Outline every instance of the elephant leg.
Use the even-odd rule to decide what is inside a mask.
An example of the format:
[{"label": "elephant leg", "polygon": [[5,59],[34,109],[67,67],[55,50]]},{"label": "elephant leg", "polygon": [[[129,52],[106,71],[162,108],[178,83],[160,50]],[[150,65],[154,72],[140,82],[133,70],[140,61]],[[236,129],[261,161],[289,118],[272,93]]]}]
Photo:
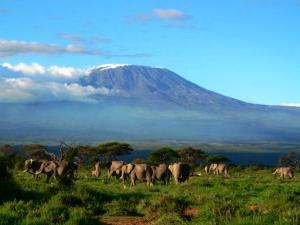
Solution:
[{"label": "elephant leg", "polygon": [[122,179],[123,187],[125,190],[126,188],[126,176],[124,174]]},{"label": "elephant leg", "polygon": [[131,182],[130,187],[132,187],[136,185],[136,178],[134,174],[132,174],[130,178],[131,178]]},{"label": "elephant leg", "polygon": [[147,179],[147,184],[148,188],[152,187],[153,185],[153,183],[151,179]]}]

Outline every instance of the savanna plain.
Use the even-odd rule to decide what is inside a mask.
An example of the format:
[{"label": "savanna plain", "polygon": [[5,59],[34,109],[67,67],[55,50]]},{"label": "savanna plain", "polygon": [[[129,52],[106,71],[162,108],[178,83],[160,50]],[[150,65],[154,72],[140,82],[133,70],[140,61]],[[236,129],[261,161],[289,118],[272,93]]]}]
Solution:
[{"label": "savanna plain", "polygon": [[108,180],[106,172],[99,178],[93,178],[88,175],[91,168],[81,167],[75,180],[71,186],[60,185],[52,178],[48,184],[43,176],[35,181],[31,175],[17,171],[12,171],[11,178],[0,181],[0,195],[1,199],[0,210],[0,224],[4,225],[25,224],[23,225],[52,224],[153,224],[159,225],[178,224],[213,224],[274,224],[278,225],[285,224],[300,224],[300,174],[296,172],[294,178],[284,180],[271,174],[274,169],[255,166],[245,168],[235,167],[230,169],[230,177],[206,175],[202,168],[197,168],[196,175],[201,171],[201,176],[192,176],[187,183],[176,185],[173,180],[167,186],[158,182],[149,189],[144,183],[138,182],[136,187],[124,189],[121,181],[114,178]]}]

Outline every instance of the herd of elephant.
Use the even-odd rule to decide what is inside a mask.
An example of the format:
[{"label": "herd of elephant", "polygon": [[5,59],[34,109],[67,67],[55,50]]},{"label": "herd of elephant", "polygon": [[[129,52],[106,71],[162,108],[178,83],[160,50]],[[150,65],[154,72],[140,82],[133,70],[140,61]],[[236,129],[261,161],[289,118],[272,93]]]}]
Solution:
[{"label": "herd of elephant", "polygon": [[[185,163],[179,162],[168,165],[163,163],[157,166],[153,166],[146,164],[136,164],[130,163],[128,164],[122,161],[112,161],[108,167],[108,177],[117,177],[121,179],[125,188],[128,181],[130,182],[130,186],[135,186],[137,180],[145,182],[149,188],[157,181],[163,182],[164,184],[168,184],[172,176],[176,184],[179,184],[188,181],[191,173],[191,167]],[[36,178],[39,174],[45,174],[47,178],[46,181],[48,182],[52,175],[55,179],[63,177],[72,179],[77,172],[79,164],[78,162],[57,161],[53,160],[52,161],[29,159],[25,161],[25,168],[24,172],[27,172],[31,174]],[[204,170],[206,174],[212,173],[216,175],[222,174],[226,177],[230,177],[228,165],[221,163],[213,163],[204,167]],[[278,167],[273,173],[274,175],[278,175],[282,178],[293,178],[293,170],[289,167]],[[97,162],[94,167],[93,171],[89,174],[94,177],[101,177],[101,171],[100,162]]]},{"label": "herd of elephant", "polygon": [[50,179],[53,175],[56,180],[59,178],[63,178],[72,179],[77,171],[79,166],[79,163],[75,161],[73,162],[69,162],[62,160],[63,161],[53,160],[42,160],[28,159],[27,161],[26,159],[24,166],[25,168],[23,172],[27,172],[31,174],[36,178],[41,174],[45,174],[47,178],[46,179],[47,183],[48,183]]}]

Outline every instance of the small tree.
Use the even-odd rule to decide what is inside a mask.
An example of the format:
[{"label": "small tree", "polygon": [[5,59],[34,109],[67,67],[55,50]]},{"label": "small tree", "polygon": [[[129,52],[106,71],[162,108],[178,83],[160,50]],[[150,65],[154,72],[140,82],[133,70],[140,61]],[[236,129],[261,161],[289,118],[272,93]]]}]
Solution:
[{"label": "small tree", "polygon": [[47,148],[46,147],[46,146],[38,144],[31,144],[27,145],[22,145],[22,149],[28,157],[38,159],[43,159],[48,160],[52,159],[52,155],[49,153]]},{"label": "small tree", "polygon": [[178,156],[176,152],[172,149],[167,147],[164,147],[157,150],[151,152],[149,156],[149,161],[154,164],[165,163],[169,163],[176,160]]},{"label": "small tree", "polygon": [[110,143],[100,144],[96,147],[96,153],[101,157],[108,162],[112,160],[115,160],[119,156],[130,154],[133,150],[133,149],[129,144],[125,143],[113,142],[108,142]]},{"label": "small tree", "polygon": [[78,153],[78,157],[79,157],[81,161],[86,161],[91,158],[97,158],[97,152],[96,148],[88,145],[79,145],[78,147],[77,145]]},{"label": "small tree", "polygon": [[191,165],[197,164],[200,160],[205,160],[207,156],[207,155],[204,151],[200,149],[196,149],[191,147],[187,147],[180,149],[176,151],[180,161],[183,162],[187,163]]},{"label": "small tree", "polygon": [[207,157],[207,161],[210,163],[223,163],[230,162],[232,161],[227,158],[227,157],[220,155],[211,155]]}]

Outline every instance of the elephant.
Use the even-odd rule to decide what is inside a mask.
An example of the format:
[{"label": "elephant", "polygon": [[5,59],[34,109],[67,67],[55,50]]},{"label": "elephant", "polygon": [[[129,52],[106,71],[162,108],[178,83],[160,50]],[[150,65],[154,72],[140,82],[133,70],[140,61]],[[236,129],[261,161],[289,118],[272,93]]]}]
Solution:
[{"label": "elephant", "polygon": [[146,181],[147,182],[147,186],[149,187],[153,186],[153,182],[152,178],[153,176],[153,172],[152,167],[146,164],[134,164],[134,168],[132,170],[130,174],[131,183],[131,187],[136,185],[136,180]]},{"label": "elephant", "polygon": [[108,171],[108,178],[113,177],[111,176],[121,177],[122,173],[121,175],[122,171],[122,166],[126,164],[122,161],[112,161],[110,167]]},{"label": "elephant", "polygon": [[74,178],[74,174],[75,172],[78,168],[78,164],[73,162],[61,161],[47,161],[43,163],[40,168],[35,174],[37,175],[41,173],[47,174],[46,175],[47,177],[46,182],[48,183],[52,175],[54,175],[54,177],[57,181],[58,176],[60,178],[66,178],[70,179],[70,180]]},{"label": "elephant", "polygon": [[167,165],[165,164],[160,164],[157,166],[153,166],[151,167],[153,171],[153,175],[152,178],[153,182],[157,180],[160,181],[161,181],[165,184],[169,183],[170,177],[170,170],[169,170]]},{"label": "elephant", "polygon": [[24,171],[22,172],[27,172],[31,174],[32,174],[35,179],[39,176],[35,174],[40,168],[43,163],[47,161],[45,160],[41,160],[29,159],[25,161],[24,166]]},{"label": "elephant", "polygon": [[98,178],[101,174],[100,163],[101,162],[97,162],[94,167],[95,167],[95,170],[91,171],[91,176]]},{"label": "elephant", "polygon": [[209,165],[208,172],[209,173],[213,172],[215,174],[216,169],[217,171],[218,164],[217,163],[213,163]]},{"label": "elephant", "polygon": [[289,179],[293,178],[293,170],[289,167],[280,167],[276,169],[273,173],[273,175],[279,175],[281,179],[282,178],[284,179],[287,178],[291,178]]},{"label": "elephant", "polygon": [[223,173],[225,177],[228,177],[229,176],[228,167],[226,164],[220,163],[218,164],[215,163],[211,164],[209,168],[209,172],[211,172],[212,170],[213,174],[214,174],[218,176],[221,173]]},{"label": "elephant", "polygon": [[187,164],[179,162],[180,163],[175,163],[171,165],[168,166],[168,168],[173,176],[176,184],[182,183],[186,181],[188,181],[190,173],[190,166]]},{"label": "elephant", "polygon": [[126,164],[122,166],[121,171],[121,175],[120,179],[122,179],[123,183],[123,187],[126,188],[125,182],[127,179],[128,178],[129,178],[131,173],[133,170],[135,165],[130,163],[128,164]]}]

